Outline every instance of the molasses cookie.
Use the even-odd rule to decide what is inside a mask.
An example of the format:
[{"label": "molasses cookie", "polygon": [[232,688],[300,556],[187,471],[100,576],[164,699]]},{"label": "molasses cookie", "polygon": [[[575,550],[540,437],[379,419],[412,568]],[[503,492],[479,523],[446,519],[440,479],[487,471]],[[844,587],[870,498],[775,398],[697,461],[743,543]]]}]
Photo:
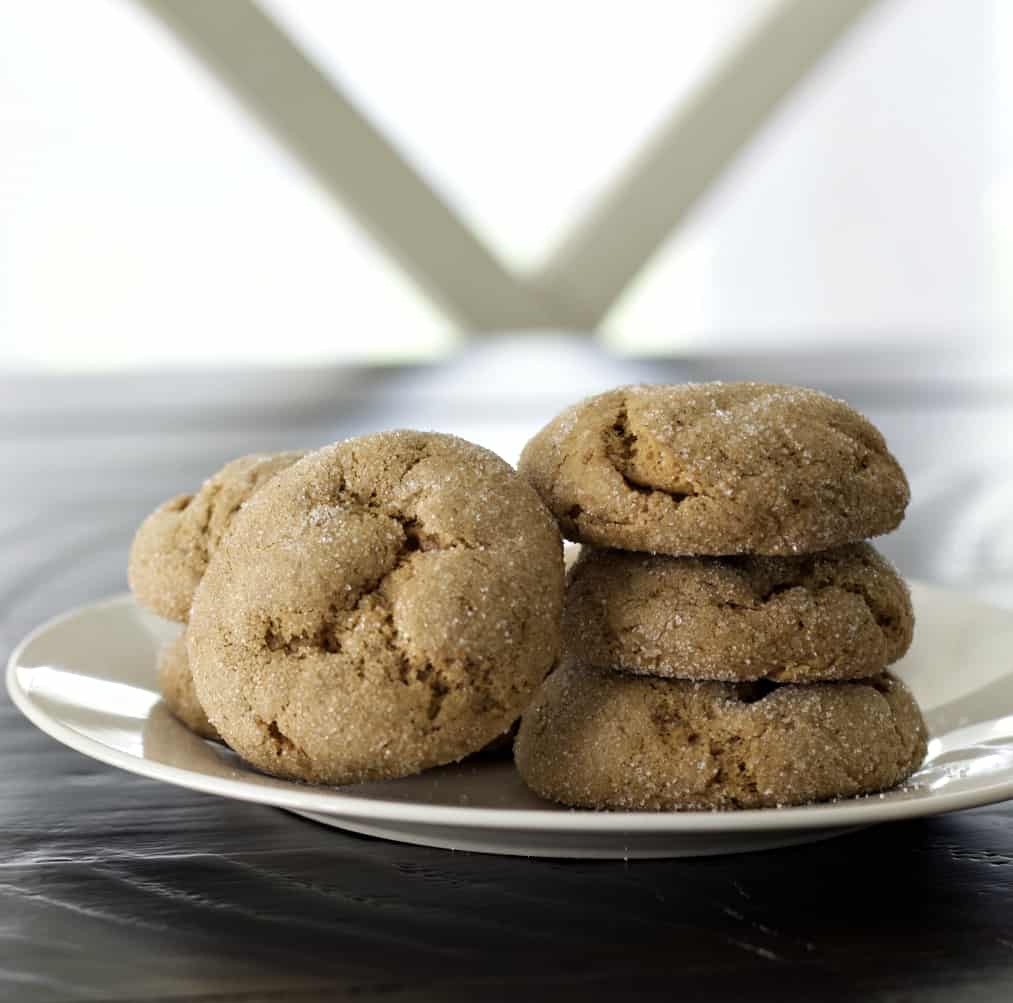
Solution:
[{"label": "molasses cookie", "polygon": [[187,653],[185,633],[181,633],[179,637],[163,645],[159,652],[157,666],[159,690],[165,703],[174,716],[189,729],[201,737],[221,741],[218,732],[210,723],[196,695]]},{"label": "molasses cookie", "polygon": [[303,456],[304,452],[285,452],[276,454],[252,454],[229,462],[203,484],[196,494],[179,495],[164,503],[145,519],[135,535],[128,560],[128,579],[131,590],[139,603],[162,617],[179,622],[187,621],[193,593],[231,520],[251,495],[278,472],[290,466]]},{"label": "molasses cookie", "polygon": [[703,682],[661,679],[587,668],[569,662],[548,678],[525,713],[515,745],[515,762],[527,786],[543,797],[576,807],[627,810],[692,810],[758,808],[792,805],[879,791],[900,783],[919,767],[927,750],[926,730],[917,706],[904,684],[887,673],[861,682],[793,684]]},{"label": "molasses cookie", "polygon": [[892,567],[871,545],[859,543],[798,557],[672,557],[585,547],[568,575],[561,650],[587,664],[654,676],[731,681],[764,679],[794,683],[876,676],[905,653],[912,639],[913,615],[908,588]]},{"label": "molasses cookie", "polygon": [[675,555],[792,554],[817,551],[889,532],[901,522],[909,496],[906,477],[876,428],[846,404],[812,390],[757,383],[626,386],[583,401],[560,414],[529,442],[520,460],[520,472],[529,479],[558,520],[566,538],[597,545]]},{"label": "molasses cookie", "polygon": [[557,656],[563,584],[562,548],[558,528],[532,488],[495,454],[453,436],[404,431],[365,436],[322,449],[277,475],[245,504],[215,553],[194,596],[187,640],[199,700],[228,744],[253,765],[279,776],[336,784],[398,777],[461,759],[503,734],[519,715]]}]

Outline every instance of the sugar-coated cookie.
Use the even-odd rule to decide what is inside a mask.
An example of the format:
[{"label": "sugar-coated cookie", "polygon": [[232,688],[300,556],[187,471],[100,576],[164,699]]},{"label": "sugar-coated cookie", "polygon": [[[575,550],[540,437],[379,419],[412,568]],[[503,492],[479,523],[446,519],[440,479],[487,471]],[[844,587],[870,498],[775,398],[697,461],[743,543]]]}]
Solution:
[{"label": "sugar-coated cookie", "polygon": [[186,623],[194,592],[215,550],[235,515],[250,496],[278,472],[290,466],[305,454],[293,451],[275,454],[252,454],[229,462],[205,482],[195,494],[179,495],[165,502],[146,518],[135,535],[128,560],[128,579],[131,590],[140,604],[169,620]]},{"label": "sugar-coated cookie", "polygon": [[187,653],[185,633],[181,633],[177,638],[163,645],[159,652],[157,667],[159,689],[164,701],[174,716],[191,731],[206,739],[221,740],[217,730],[209,722],[195,691]]},{"label": "sugar-coated cookie", "polygon": [[701,810],[785,806],[879,791],[901,783],[919,767],[927,750],[926,730],[917,706],[905,685],[887,673],[865,681],[807,684],[731,683],[671,680],[592,669],[568,662],[545,681],[523,718],[515,746],[515,761],[525,783],[540,796],[575,807],[626,810]]},{"label": "sugar-coated cookie", "polygon": [[675,555],[794,554],[821,550],[889,532],[901,522],[910,494],[905,476],[876,428],[846,404],[812,390],[758,383],[625,386],[580,402],[556,417],[527,444],[518,470],[529,479],[558,520],[566,538],[602,546]]},{"label": "sugar-coated cookie", "polygon": [[799,557],[673,557],[585,547],[568,574],[563,620],[562,651],[584,663],[654,676],[729,681],[767,679],[781,683],[874,677],[903,655],[911,643],[914,616],[907,587],[889,563],[869,544],[859,543]]},{"label": "sugar-coated cookie", "polygon": [[479,750],[511,726],[557,657],[563,583],[562,545],[557,526],[534,491],[509,465],[485,449],[452,436],[404,431],[370,435],[322,449],[277,475],[246,503],[215,553],[194,596],[188,633],[190,659],[199,700],[225,741],[253,765],[279,776],[336,784],[398,777],[457,760]]}]

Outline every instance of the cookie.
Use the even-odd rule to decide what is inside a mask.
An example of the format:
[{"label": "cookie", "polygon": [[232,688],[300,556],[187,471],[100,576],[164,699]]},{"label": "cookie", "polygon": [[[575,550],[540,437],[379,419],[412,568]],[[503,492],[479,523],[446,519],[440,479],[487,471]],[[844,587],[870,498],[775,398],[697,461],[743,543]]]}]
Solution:
[{"label": "cookie", "polygon": [[913,633],[913,614],[908,588],[892,567],[872,546],[863,543],[798,557],[672,557],[585,547],[568,574],[563,620],[562,651],[588,664],[655,676],[730,681],[766,679],[788,683],[876,676],[907,652]]},{"label": "cookie", "polygon": [[627,810],[705,810],[786,806],[880,791],[902,782],[920,766],[927,749],[926,730],[913,696],[901,682],[887,673],[865,681],[808,684],[728,683],[661,679],[587,668],[570,662],[548,677],[523,717],[515,748],[515,761],[525,783],[540,796],[575,807]]},{"label": "cookie", "polygon": [[203,484],[196,494],[176,496],[161,505],[145,519],[134,537],[128,561],[128,582],[136,600],[143,606],[169,620],[186,623],[194,592],[215,550],[235,515],[250,496],[278,472],[290,466],[303,456],[304,452],[285,452],[276,454],[252,454],[229,462]]},{"label": "cookie", "polygon": [[517,718],[557,657],[563,585],[562,545],[557,526],[531,487],[493,453],[452,436],[405,431],[366,436],[319,450],[278,475],[247,502],[217,550],[194,596],[187,640],[198,698],[227,743],[254,766],[278,776],[335,784],[391,778],[459,760],[501,735]]},{"label": "cookie", "polygon": [[179,637],[163,645],[159,652],[157,667],[159,690],[165,703],[174,716],[191,731],[203,738],[221,741],[218,731],[209,722],[195,691],[187,651],[185,633],[181,633]]},{"label": "cookie", "polygon": [[910,495],[905,476],[877,429],[847,405],[813,390],[757,383],[712,383],[671,386],[651,385],[623,387],[583,401],[560,414],[527,444],[518,467],[541,495],[569,539],[602,546],[675,555],[793,554],[817,551],[889,532],[901,522]]}]

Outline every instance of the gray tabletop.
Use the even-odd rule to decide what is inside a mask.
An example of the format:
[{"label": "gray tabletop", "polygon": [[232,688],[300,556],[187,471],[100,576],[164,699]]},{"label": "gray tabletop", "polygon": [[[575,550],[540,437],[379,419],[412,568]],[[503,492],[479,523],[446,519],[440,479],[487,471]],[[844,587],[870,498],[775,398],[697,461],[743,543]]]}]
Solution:
[{"label": "gray tabletop", "polygon": [[[449,852],[341,834],[276,810],[218,799],[134,777],[75,754],[33,729],[4,698],[0,703],[0,835],[0,999],[42,1001],[163,999],[238,1001],[331,998],[442,999],[673,997],[743,998],[1006,999],[1013,997],[1013,805],[878,828],[806,847],[724,858],[620,863],[525,860]],[[318,444],[367,429],[405,425],[460,431],[512,457],[526,436],[563,404],[586,390],[626,380],[723,375],[721,365],[618,363],[600,356],[549,354],[523,378],[511,379],[510,358],[480,353],[435,370],[235,374],[6,381],[0,447],[7,487],[0,499],[0,642],[5,652],[36,623],[66,608],[123,589],[126,548],[138,520],[159,500],[194,483],[226,459],[245,451]],[[903,529],[882,545],[907,573],[1009,603],[1013,595],[1013,466],[1013,394],[988,385],[830,378],[826,371],[778,374],[842,393],[877,420],[910,473],[916,502]]]}]

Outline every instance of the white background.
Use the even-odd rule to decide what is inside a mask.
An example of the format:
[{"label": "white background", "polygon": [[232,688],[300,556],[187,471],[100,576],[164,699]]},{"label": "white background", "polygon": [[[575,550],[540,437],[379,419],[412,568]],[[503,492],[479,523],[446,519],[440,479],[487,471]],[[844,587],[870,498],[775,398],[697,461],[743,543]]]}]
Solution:
[{"label": "white background", "polygon": [[[447,352],[461,333],[156,21],[127,0],[0,0],[0,366],[10,369],[96,369],[422,357]],[[1013,139],[1000,111],[1009,107],[1010,72],[998,55],[1012,40],[1013,6],[1002,0],[885,0],[834,51],[638,278],[606,320],[606,337],[619,349],[676,352],[714,346],[857,345],[978,337],[1005,343],[1013,272]],[[769,0],[471,4],[458,0],[354,3],[272,0],[263,4],[513,268],[535,269],[637,146],[769,5]]]}]

